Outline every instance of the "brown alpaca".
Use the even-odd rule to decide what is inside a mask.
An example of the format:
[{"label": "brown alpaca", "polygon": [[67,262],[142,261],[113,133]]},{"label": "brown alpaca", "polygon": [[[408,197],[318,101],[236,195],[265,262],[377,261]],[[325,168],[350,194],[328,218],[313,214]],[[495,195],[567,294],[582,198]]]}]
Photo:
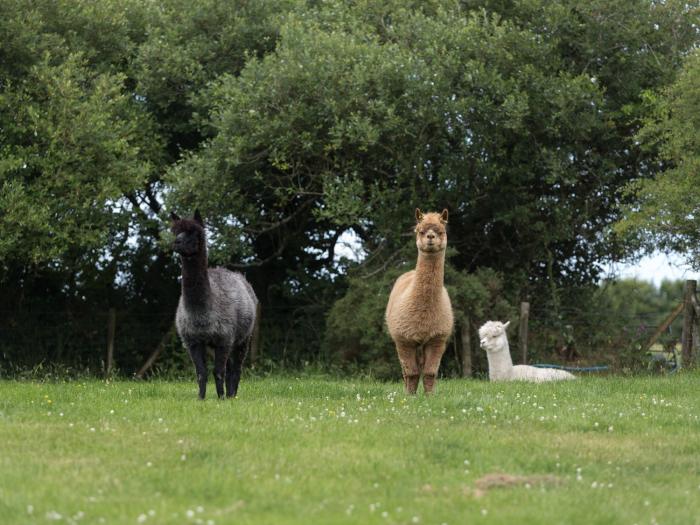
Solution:
[{"label": "brown alpaca", "polygon": [[[395,343],[401,365],[406,391],[410,394],[416,394],[420,376],[422,371],[424,389],[427,395],[433,391],[440,361],[453,328],[453,316],[449,296],[443,284],[444,274],[445,251],[447,244],[446,224],[449,215],[446,209],[441,213],[423,213],[416,208],[416,243],[418,250],[417,268],[399,277],[393,287],[386,310],[386,321],[390,335]],[[419,364],[419,351],[423,348],[423,358]]]}]

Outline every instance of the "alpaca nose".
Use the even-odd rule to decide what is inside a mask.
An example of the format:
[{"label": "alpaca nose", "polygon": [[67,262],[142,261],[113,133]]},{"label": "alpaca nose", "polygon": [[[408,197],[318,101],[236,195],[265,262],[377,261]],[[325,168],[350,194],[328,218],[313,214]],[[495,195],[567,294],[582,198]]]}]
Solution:
[{"label": "alpaca nose", "polygon": [[427,233],[427,237],[429,241],[430,241],[434,240],[436,236],[434,232],[431,231]]}]

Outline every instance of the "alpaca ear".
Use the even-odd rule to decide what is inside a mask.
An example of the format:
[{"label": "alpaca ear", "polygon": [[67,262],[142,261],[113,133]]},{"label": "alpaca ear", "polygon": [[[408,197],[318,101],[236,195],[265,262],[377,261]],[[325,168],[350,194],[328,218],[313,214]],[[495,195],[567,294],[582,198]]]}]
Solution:
[{"label": "alpaca ear", "polygon": [[416,208],[415,213],[415,217],[417,222],[421,222],[423,219],[423,214],[419,208]]},{"label": "alpaca ear", "polygon": [[508,322],[505,322],[503,326],[505,330],[506,329],[507,329],[510,323],[510,321],[506,321]]},{"label": "alpaca ear", "polygon": [[174,222],[180,221],[181,219],[176,213],[172,212],[170,214],[171,221]]},{"label": "alpaca ear", "polygon": [[204,225],[203,220],[200,213],[198,209],[196,209],[194,213],[194,219],[199,225],[203,227]]},{"label": "alpaca ear", "polygon": [[446,208],[442,211],[440,219],[443,224],[447,224],[448,222],[448,211]]}]

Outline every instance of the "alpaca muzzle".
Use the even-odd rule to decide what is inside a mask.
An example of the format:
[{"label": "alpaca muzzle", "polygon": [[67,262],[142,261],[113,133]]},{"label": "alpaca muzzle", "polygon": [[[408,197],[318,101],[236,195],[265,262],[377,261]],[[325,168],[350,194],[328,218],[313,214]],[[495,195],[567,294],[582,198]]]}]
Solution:
[{"label": "alpaca muzzle", "polygon": [[185,246],[185,237],[186,237],[184,233],[179,233],[173,242],[173,249],[176,251],[180,252]]},{"label": "alpaca muzzle", "polygon": [[196,254],[196,248],[193,244],[191,238],[190,240],[184,232],[179,234],[178,234],[173,242],[173,250],[177,253],[184,257],[190,257]]}]

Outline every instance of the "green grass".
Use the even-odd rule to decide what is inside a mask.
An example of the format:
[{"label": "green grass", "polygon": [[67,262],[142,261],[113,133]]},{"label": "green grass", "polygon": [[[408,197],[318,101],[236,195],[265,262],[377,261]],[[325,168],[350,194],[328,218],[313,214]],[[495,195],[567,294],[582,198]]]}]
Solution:
[{"label": "green grass", "polygon": [[[595,377],[559,384],[492,384],[481,381],[442,380],[436,396],[407,398],[398,384],[316,378],[275,378],[243,380],[239,399],[220,402],[211,397],[204,402],[196,401],[196,382],[68,382],[64,383],[0,382],[0,524],[43,523],[244,523],[481,524],[700,524],[700,372],[664,377]],[[494,472],[529,478],[508,486],[482,489],[478,480]]]}]

